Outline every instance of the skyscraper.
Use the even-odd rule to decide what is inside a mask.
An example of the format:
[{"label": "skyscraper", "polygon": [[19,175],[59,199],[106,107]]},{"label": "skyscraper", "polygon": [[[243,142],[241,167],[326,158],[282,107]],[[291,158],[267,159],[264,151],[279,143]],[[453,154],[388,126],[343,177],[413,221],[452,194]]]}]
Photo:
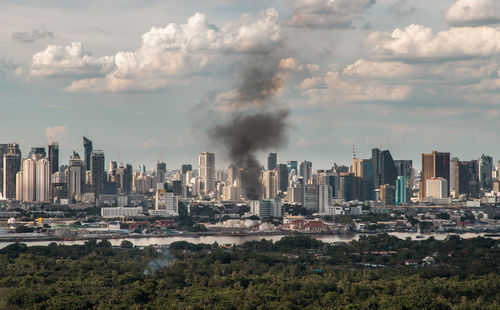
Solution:
[{"label": "skyscraper", "polygon": [[31,158],[24,159],[22,163],[23,180],[22,185],[23,191],[22,189],[23,196],[22,200],[30,202],[36,200],[36,161],[35,155]]},{"label": "skyscraper", "polygon": [[374,169],[372,165],[372,160],[368,159],[358,159],[354,158],[353,163],[353,168],[355,176],[355,192],[354,197],[363,201],[374,200],[374,187],[373,185],[374,179],[373,175]]},{"label": "skyscraper", "polygon": [[479,198],[480,191],[479,176],[479,168],[478,161],[474,160],[470,161],[458,161],[458,173],[455,177],[455,186],[457,191],[456,195],[465,195],[472,198]]},{"label": "skyscraper", "polygon": [[29,153],[28,158],[32,158],[34,156],[38,157],[42,157],[42,158],[46,157],[46,152],[44,147],[32,147],[30,152]]},{"label": "skyscraper", "polygon": [[[432,151],[432,153],[426,154],[422,154],[422,171],[419,192],[419,197],[422,199],[427,197],[426,192],[426,183],[429,178],[436,178],[440,177],[448,181],[450,178],[450,153],[442,152]],[[447,182],[447,192],[449,195],[449,182]]]},{"label": "skyscraper", "polygon": [[300,169],[299,176],[301,176],[303,178],[304,182],[304,184],[307,184],[308,180],[311,178],[312,174],[312,163],[309,161],[304,161],[300,163]]},{"label": "skyscraper", "polygon": [[372,150],[372,162],[374,174],[374,188],[377,189],[382,185],[387,184],[394,185],[398,174],[394,161],[391,154],[389,150],[380,151],[377,147]]},{"label": "skyscraper", "polygon": [[278,189],[276,190],[283,192],[287,191],[288,183],[288,170],[287,165],[283,164],[278,164],[275,169],[275,174],[277,178]]},{"label": "skyscraper", "polygon": [[49,158],[51,168],[50,171],[52,173],[59,171],[59,143],[57,142],[52,142],[48,147],[48,160]]},{"label": "skyscraper", "polygon": [[100,195],[104,194],[104,186],[106,177],[105,172],[105,160],[104,151],[97,150],[92,152],[91,157],[90,165],[91,165],[92,187],[92,191],[93,191],[96,199],[98,199]]},{"label": "skyscraper", "polygon": [[200,187],[200,191],[206,194],[215,191],[215,157],[214,153],[204,152],[199,155],[199,167]]},{"label": "skyscraper", "polygon": [[406,176],[398,176],[397,180],[396,181],[396,194],[395,201],[396,205],[400,205],[402,203],[407,203],[407,185]]},{"label": "skyscraper", "polygon": [[156,167],[157,182],[160,183],[164,183],[166,179],[166,173],[167,169],[166,167],[166,163],[158,161]]},{"label": "skyscraper", "polygon": [[21,167],[21,154],[18,144],[13,143],[8,145],[7,154],[4,154],[3,159],[3,197],[7,199],[16,199],[16,174],[20,171]]},{"label": "skyscraper", "polygon": [[287,164],[288,170],[289,175],[293,169],[294,171],[295,169],[295,174],[298,174],[299,170],[298,172],[298,165],[297,161],[288,161]]},{"label": "skyscraper", "polygon": [[84,161],[85,169],[88,171],[90,171],[90,164],[91,154],[93,150],[93,148],[92,141],[84,136],[83,138],[84,154]]},{"label": "skyscraper", "polygon": [[324,214],[330,213],[329,212],[329,208],[332,204],[332,188],[330,185],[326,184],[319,184],[321,185],[317,185],[318,189],[318,212]]},{"label": "skyscraper", "polygon": [[188,171],[192,171],[192,165],[190,164],[183,164],[181,167],[181,174],[183,174],[183,175],[187,173]]},{"label": "skyscraper", "polygon": [[116,176],[118,180],[119,184],[119,191],[117,191],[121,194],[128,194],[131,192],[133,175],[132,167],[130,164],[126,164],[126,166],[120,165],[118,168]]},{"label": "skyscraper", "polygon": [[262,183],[264,187],[264,196],[263,198],[267,199],[271,198],[275,198],[277,191],[276,186],[277,184],[275,175],[274,170],[268,170],[263,172]]},{"label": "skyscraper", "polygon": [[398,176],[405,176],[407,184],[406,185],[407,188],[410,189],[413,187],[413,181],[412,175],[413,173],[412,160],[394,160]]},{"label": "skyscraper", "polygon": [[66,180],[67,178],[67,185],[68,195],[69,199],[73,199],[75,195],[82,193],[82,184],[84,184],[85,176],[85,169],[84,164],[77,152],[73,152],[73,156],[71,157],[69,161],[67,170],[68,174]]},{"label": "skyscraper", "polygon": [[3,156],[8,153],[8,144],[0,144],[0,191],[3,196]]},{"label": "skyscraper", "polygon": [[492,187],[493,162],[493,158],[489,156],[487,156],[483,154],[479,159],[479,180],[481,189],[485,191],[491,191]]},{"label": "skyscraper", "polygon": [[51,175],[50,168],[51,170],[51,165],[50,161],[46,158],[41,158],[36,161],[36,201],[42,201],[46,202],[50,201],[51,197],[50,193],[51,191]]},{"label": "skyscraper", "polygon": [[269,153],[268,158],[268,170],[274,170],[276,166],[277,162],[277,154],[275,153]]}]

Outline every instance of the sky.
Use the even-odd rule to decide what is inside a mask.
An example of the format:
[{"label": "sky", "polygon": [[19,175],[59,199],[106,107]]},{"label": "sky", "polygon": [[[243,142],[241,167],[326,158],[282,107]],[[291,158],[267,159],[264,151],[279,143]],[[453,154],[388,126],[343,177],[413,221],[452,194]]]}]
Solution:
[{"label": "sky", "polygon": [[235,107],[235,96],[244,68],[261,59],[278,74],[282,83],[273,96],[272,101],[290,111],[285,143],[278,147],[260,152],[258,157],[264,165],[268,152],[278,152],[278,162],[310,160],[315,170],[329,168],[335,163],[350,164],[354,145],[358,158],[369,158],[373,147],[390,150],[395,159],[413,159],[415,168],[420,166],[421,153],[434,150],[450,152],[452,157],[468,160],[487,154],[496,158],[500,151],[500,64],[500,0],[210,0],[202,1],[119,0],[99,1],[29,0],[9,1],[0,0],[0,143],[19,142],[24,155],[33,146],[45,146],[52,140],[61,144],[60,164],[65,163],[73,149],[83,154],[82,135],[91,138],[95,149],[103,149],[107,159],[153,168],[157,160],[164,160],[170,170],[184,163],[197,164],[198,153],[205,151],[215,152],[217,168],[226,168],[229,159],[210,136],[211,128],[221,120],[255,107]]}]

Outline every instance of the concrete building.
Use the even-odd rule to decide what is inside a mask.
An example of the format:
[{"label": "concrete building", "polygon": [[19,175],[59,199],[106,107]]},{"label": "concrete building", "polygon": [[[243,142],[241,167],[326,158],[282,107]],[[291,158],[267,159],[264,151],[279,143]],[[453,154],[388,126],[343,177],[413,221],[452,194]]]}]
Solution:
[{"label": "concrete building", "polygon": [[408,202],[407,195],[408,190],[407,185],[407,181],[406,176],[398,176],[397,180],[396,181],[395,204],[398,205],[403,204]]},{"label": "concrete building", "polygon": [[105,218],[112,218],[131,217],[135,217],[141,215],[143,211],[143,207],[105,207],[101,208],[101,216]]},{"label": "concrete building", "polygon": [[304,161],[300,163],[299,176],[301,176],[302,177],[304,181],[304,185],[307,184],[308,184],[308,180],[312,177],[312,163],[309,161]]},{"label": "concrete building", "polygon": [[269,153],[268,158],[268,170],[274,170],[276,168],[277,162],[277,154],[275,153]]},{"label": "concrete building", "polygon": [[169,188],[168,184],[159,184],[156,193],[155,210],[154,215],[162,216],[178,216],[178,197],[174,195],[173,190]]},{"label": "concrete building", "polygon": [[330,185],[326,184],[319,184],[321,185],[317,185],[318,191],[318,212],[322,214],[327,214],[329,211],[329,209],[332,204],[332,188]]},{"label": "concrete building", "polygon": [[[426,154],[422,154],[422,170],[420,183],[419,196],[421,199],[427,197],[426,188],[427,180],[431,178],[441,178],[446,180],[450,180],[450,153],[442,152],[432,151],[432,153]],[[449,185],[447,181],[447,197],[449,194]]]},{"label": "concrete building", "polygon": [[36,200],[36,158],[28,158],[23,160],[22,165],[23,176],[22,189],[23,196],[22,201],[31,202]]},{"label": "concrete building", "polygon": [[68,172],[67,179],[68,198],[71,200],[74,196],[83,193],[83,188],[85,173],[85,169],[83,161],[80,158],[78,154],[74,152],[68,163],[67,174]]},{"label": "concrete building", "polygon": [[215,191],[215,179],[216,181],[215,172],[215,157],[214,153],[204,152],[199,155],[199,167],[200,189],[200,193],[208,194]]},{"label": "concrete building", "polygon": [[264,198],[266,199],[275,198],[277,194],[277,182],[274,171],[272,170],[268,170],[263,172],[262,182],[264,189]]},{"label": "concrete building", "polygon": [[3,157],[3,197],[6,199],[16,199],[16,177],[17,173],[21,170],[21,152],[18,144],[14,143],[7,145],[7,153]]},{"label": "concrete building", "polygon": [[318,212],[319,211],[318,198],[318,186],[316,185],[304,185],[304,196],[303,207],[314,212]]},{"label": "concrete building", "polygon": [[448,183],[446,179],[439,177],[437,178],[431,178],[427,179],[426,184],[426,198],[438,198],[436,199],[448,198]]},{"label": "concrete building", "polygon": [[386,205],[393,205],[395,202],[395,185],[385,184],[380,186],[380,200]]},{"label": "concrete building", "polygon": [[41,158],[36,161],[36,200],[43,202],[49,202],[51,199],[51,165],[50,161],[46,158]]},{"label": "concrete building", "polygon": [[93,149],[92,141],[84,136],[83,138],[84,156],[84,164],[85,170],[90,171],[90,165],[91,156]]},{"label": "concrete building", "polygon": [[50,162],[50,167],[51,165],[50,172],[51,174],[56,172],[59,171],[59,143],[57,142],[51,142],[48,147],[48,158]]},{"label": "concrete building", "polygon": [[286,200],[288,203],[295,204],[303,204],[304,196],[304,190],[303,186],[297,183],[296,183],[291,186],[287,188],[287,193]]},{"label": "concrete building", "polygon": [[92,152],[91,157],[90,163],[91,181],[92,190],[96,198],[100,195],[104,194],[104,185],[106,180],[105,167],[105,156],[103,151],[96,150]]},{"label": "concrete building", "polygon": [[261,218],[278,217],[282,217],[281,208],[281,200],[277,198],[275,199],[255,200],[250,202],[250,214],[258,216]]},{"label": "concrete building", "polygon": [[491,156],[487,156],[483,154],[479,159],[479,179],[480,187],[483,191],[487,192],[491,191],[492,187],[493,164],[493,159]]}]

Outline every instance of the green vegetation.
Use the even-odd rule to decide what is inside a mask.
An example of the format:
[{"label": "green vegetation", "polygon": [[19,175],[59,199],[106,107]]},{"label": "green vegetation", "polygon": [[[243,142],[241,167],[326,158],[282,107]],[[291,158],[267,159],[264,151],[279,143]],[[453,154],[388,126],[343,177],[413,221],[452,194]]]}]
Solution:
[{"label": "green vegetation", "polygon": [[[184,241],[172,243],[169,251],[158,251],[151,247],[139,249],[125,242],[118,248],[112,248],[108,241],[89,241],[83,245],[65,246],[56,245],[27,247],[16,242],[0,251],[0,309],[498,309],[500,305],[500,241],[482,238],[465,240],[453,235],[443,242],[431,238],[421,241],[401,240],[388,235],[372,235],[347,244],[331,245],[303,236],[286,237],[274,243],[266,240],[250,242],[227,249],[218,245],[194,244]],[[429,256],[433,258],[434,263],[424,264],[421,260]]]}]

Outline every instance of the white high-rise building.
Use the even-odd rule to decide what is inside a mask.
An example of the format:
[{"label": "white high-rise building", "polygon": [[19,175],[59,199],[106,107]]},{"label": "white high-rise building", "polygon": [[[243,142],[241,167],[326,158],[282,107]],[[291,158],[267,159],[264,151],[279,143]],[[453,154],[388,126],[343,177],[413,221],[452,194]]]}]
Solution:
[{"label": "white high-rise building", "polygon": [[26,158],[22,163],[22,172],[23,180],[22,184],[23,189],[22,192],[23,196],[22,201],[36,201],[36,160],[33,158]]},{"label": "white high-rise building", "polygon": [[84,173],[84,166],[83,162],[78,155],[79,154],[75,154],[69,161],[67,170],[68,172],[67,181],[68,179],[68,195],[70,199],[75,195],[82,193],[82,184]]},{"label": "white high-rise building", "polygon": [[438,198],[436,199],[448,198],[448,184],[447,180],[439,177],[437,178],[431,178],[427,179],[426,184],[426,198]]},{"label": "white high-rise building", "polygon": [[272,217],[282,217],[281,208],[281,201],[278,197],[274,199],[256,200],[250,202],[250,214],[265,218]]},{"label": "white high-rise building", "polygon": [[51,183],[50,162],[47,158],[43,158],[36,161],[36,201],[50,201],[50,185]]},{"label": "white high-rise building", "polygon": [[23,200],[23,173],[24,172],[20,171],[16,174],[16,200],[20,200],[19,201]]},{"label": "white high-rise building", "polygon": [[304,188],[304,197],[303,195],[304,200],[303,205],[306,209],[311,210],[314,212],[318,212],[319,211],[318,204],[318,185],[305,185]]},{"label": "white high-rise building", "polygon": [[200,192],[207,194],[215,191],[215,182],[216,178],[215,171],[215,157],[214,153],[204,152],[199,155],[199,168],[200,188]]},{"label": "white high-rise building", "polygon": [[329,213],[329,209],[332,203],[332,188],[330,185],[326,184],[321,184],[319,185],[318,186],[318,212],[322,214],[326,214]]},{"label": "white high-rise building", "polygon": [[163,183],[158,183],[157,186],[156,197],[155,210],[150,210],[150,215],[165,216],[178,216],[178,197],[174,195],[172,191],[167,191],[164,187]]}]

